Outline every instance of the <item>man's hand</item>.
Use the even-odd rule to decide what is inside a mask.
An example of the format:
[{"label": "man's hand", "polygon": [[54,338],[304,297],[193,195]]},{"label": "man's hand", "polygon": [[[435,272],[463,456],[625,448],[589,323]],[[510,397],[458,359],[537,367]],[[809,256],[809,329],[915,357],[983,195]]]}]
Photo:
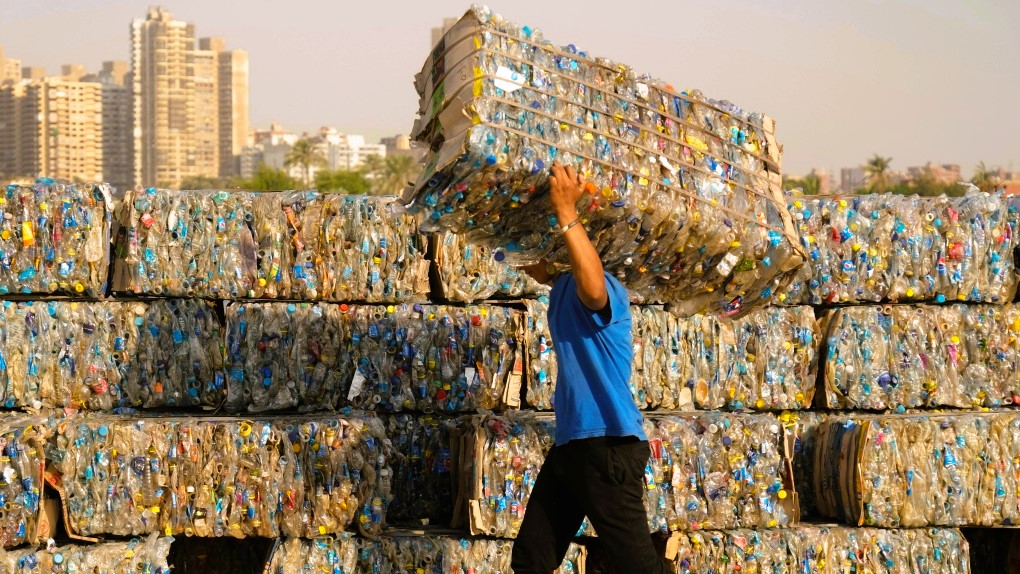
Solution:
[{"label": "man's hand", "polygon": [[[608,303],[608,295],[602,263],[583,226],[574,224],[570,229],[564,232],[564,238],[570,257],[572,271],[577,285],[577,294],[582,303],[589,309],[595,311],[602,311]],[[559,162],[553,162],[550,180],[550,200],[560,227],[568,226],[577,220],[576,204],[585,190],[585,183],[572,166],[563,167]]]},{"label": "man's hand", "polygon": [[565,226],[577,218],[576,204],[584,192],[584,183],[582,179],[572,166],[564,167],[556,160],[552,165],[552,175],[549,180],[550,186],[550,200],[560,226]]}]

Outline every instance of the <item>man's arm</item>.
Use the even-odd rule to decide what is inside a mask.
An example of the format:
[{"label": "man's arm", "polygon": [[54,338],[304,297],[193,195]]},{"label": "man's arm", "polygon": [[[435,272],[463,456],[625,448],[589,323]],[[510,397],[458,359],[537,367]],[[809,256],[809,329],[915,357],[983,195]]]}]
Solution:
[{"label": "man's arm", "polygon": [[577,294],[582,303],[589,309],[596,311],[602,311],[608,303],[608,296],[602,263],[583,226],[579,223],[576,208],[577,202],[584,192],[584,183],[572,166],[563,167],[559,162],[554,162],[550,179],[550,199],[560,227],[571,226],[563,235],[569,254],[572,270],[577,287]]}]

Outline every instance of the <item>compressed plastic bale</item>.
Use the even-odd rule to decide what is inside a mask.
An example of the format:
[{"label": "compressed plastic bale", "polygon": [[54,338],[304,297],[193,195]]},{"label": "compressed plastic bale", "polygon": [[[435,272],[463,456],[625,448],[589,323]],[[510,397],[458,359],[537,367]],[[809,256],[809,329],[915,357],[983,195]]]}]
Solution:
[{"label": "compressed plastic bale", "polygon": [[73,545],[57,546],[52,543],[44,549],[29,548],[10,551],[0,550],[0,570],[8,574],[33,574],[41,572],[60,574],[132,574],[140,572],[155,574],[167,574],[171,572],[167,559],[173,537],[160,537],[155,533],[145,538],[122,542],[106,542],[89,545]]},{"label": "compressed plastic bale", "polygon": [[178,191],[150,188],[126,192],[116,212],[116,219],[119,224],[112,285],[114,291],[158,296],[231,298],[252,296],[257,282],[257,241],[252,204],[257,192],[201,191]]},{"label": "compressed plastic bale", "polygon": [[958,301],[1000,303],[1012,301],[1017,285],[1013,253],[1017,245],[1017,206],[1000,194],[990,194],[974,190],[961,197],[925,197],[884,194],[850,196],[788,197],[789,206],[808,257],[787,291],[778,293],[778,300],[789,303],[812,304],[887,302],[933,302]]},{"label": "compressed plastic bale", "polygon": [[226,305],[227,406],[230,410],[258,412],[298,407],[306,410],[336,408],[345,385],[353,375],[350,322],[339,305],[320,303],[236,303]]},{"label": "compressed plastic bale", "polygon": [[0,494],[0,500],[4,501],[3,510],[0,514],[0,548],[37,542],[39,518],[41,510],[45,445],[51,433],[40,416],[11,413],[0,418]]},{"label": "compressed plastic bale", "polygon": [[394,198],[324,194],[313,190],[284,192],[184,191],[150,189],[128,193],[117,212],[119,225],[113,285],[114,291],[165,296],[234,299],[250,298],[319,301],[411,301],[423,298],[428,291],[428,263],[424,257],[424,242],[413,219]]},{"label": "compressed plastic bale", "polygon": [[[707,314],[681,318],[659,307],[634,305],[630,308],[634,355],[630,387],[636,406],[646,410],[679,410],[747,409],[766,410],[803,409],[809,407],[814,394],[818,360],[818,340],[813,310],[809,307],[765,307],[736,319],[722,319]],[[530,361],[527,400],[530,406],[543,410],[552,410],[557,373],[555,350],[547,324],[547,301],[527,301],[530,327],[525,332]]]},{"label": "compressed plastic bale", "polygon": [[[713,571],[723,565],[732,572],[748,571],[771,572],[777,574],[808,572],[829,573],[852,571],[891,574],[909,574],[919,571],[946,574],[962,574],[970,572],[969,546],[961,531],[953,529],[892,530],[829,526],[804,525],[785,529],[707,531],[675,534],[670,541],[678,574],[690,574]],[[590,570],[596,574],[603,570]]]},{"label": "compressed plastic bale", "polygon": [[854,307],[835,310],[826,318],[825,335],[826,346],[824,363],[825,405],[831,408],[904,411],[908,409],[942,407],[992,407],[1020,403],[1020,309],[1015,305],[960,305],[946,306],[904,305]]},{"label": "compressed plastic bale", "polygon": [[484,246],[472,243],[463,236],[451,233],[440,233],[435,240],[435,259],[440,292],[448,301],[468,303],[490,299],[532,298],[549,294],[549,287],[538,283],[524,272],[502,258],[502,254]]},{"label": "compressed plastic bale", "polygon": [[75,184],[43,178],[30,185],[8,184],[0,195],[0,210],[3,216],[0,220],[0,295],[15,294],[64,294],[96,298],[105,296],[110,257],[108,248],[111,230],[111,189],[107,184],[95,183]]},{"label": "compressed plastic bale", "polygon": [[[476,574],[502,574],[510,571],[512,541],[475,538],[463,538],[452,534],[395,532],[376,540],[363,540],[344,535],[327,539],[308,540],[288,539],[275,548],[266,570],[266,574],[299,574],[308,570],[336,571],[344,573],[402,574],[406,572],[470,572]],[[586,553],[584,547],[571,543],[562,564],[553,574],[573,574],[584,571],[584,560]]]},{"label": "compressed plastic bale", "polygon": [[224,391],[222,368],[222,323],[211,305],[200,300],[170,300],[144,302],[6,301],[0,304],[0,378],[0,399],[6,408],[67,408],[108,411],[118,408],[217,405],[221,402]]},{"label": "compressed plastic bale", "polygon": [[[799,517],[786,440],[778,419],[770,415],[695,414],[648,417],[644,426],[651,446],[645,476],[645,501],[649,532],[744,527],[772,528],[796,523]],[[553,419],[520,417],[476,417],[462,435],[462,451],[472,453],[466,458],[470,467],[456,473],[464,482],[458,490],[465,499],[468,526],[474,534],[516,538],[538,472],[554,442]],[[580,530],[585,534],[596,533],[587,522]],[[493,484],[507,486],[494,489]]]},{"label": "compressed plastic bale", "polygon": [[370,416],[346,415],[314,418],[294,417],[247,421],[173,418],[143,419],[92,417],[63,420],[47,457],[62,478],[69,531],[76,534],[129,536],[156,532],[199,537],[237,537],[320,536],[352,530],[375,535],[385,526],[385,508],[391,499],[392,473],[389,464],[390,450],[382,421]]},{"label": "compressed plastic bale", "polygon": [[391,524],[419,525],[425,523],[435,525],[449,525],[454,511],[452,433],[459,425],[458,419],[402,414],[386,417],[387,433],[397,454],[393,461],[393,499],[387,508],[387,521]]},{"label": "compressed plastic bale", "polygon": [[834,417],[822,423],[818,430],[813,481],[816,505],[821,514],[854,524],[895,528],[910,528],[928,526],[1013,526],[1020,521],[1017,469],[1020,459],[1020,414],[1009,411],[925,415],[921,414]]},{"label": "compressed plastic bale", "polygon": [[288,303],[233,303],[227,306],[228,407],[233,410],[265,411],[296,407],[303,410],[330,409],[340,405],[379,411],[470,412],[480,408],[490,410],[519,406],[523,376],[522,313],[512,309],[493,305],[445,306],[415,304],[367,305]]},{"label": "compressed plastic bale", "polygon": [[454,306],[406,304],[386,307],[362,306],[352,308],[352,342],[357,368],[345,398],[355,407],[385,410],[416,410],[427,413],[473,412],[478,409],[497,410],[519,406],[523,373],[522,315],[518,311],[495,305]]},{"label": "compressed plastic bale", "polygon": [[710,100],[697,91],[679,93],[668,84],[570,46],[557,49],[536,30],[511,24],[485,8],[474,8],[451,28],[433,51],[416,80],[421,105],[412,136],[428,148],[421,176],[403,197],[424,214],[424,227],[466,233],[473,241],[500,249],[516,260],[549,259],[561,265],[567,264],[566,248],[555,230],[566,224],[552,216],[547,191],[550,164],[555,160],[574,166],[591,183],[577,210],[607,270],[615,275],[645,303],[671,302],[684,314],[706,311],[734,316],[769,300],[773,292],[781,291],[802,258],[779,185],[780,149],[773,136],[774,121],[762,115],[748,113],[729,102]]}]

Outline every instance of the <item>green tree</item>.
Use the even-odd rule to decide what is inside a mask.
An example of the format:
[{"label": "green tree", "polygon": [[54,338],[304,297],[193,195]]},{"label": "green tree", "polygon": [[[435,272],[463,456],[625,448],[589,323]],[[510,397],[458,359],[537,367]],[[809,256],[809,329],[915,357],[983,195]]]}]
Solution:
[{"label": "green tree", "polygon": [[886,158],[876,154],[864,165],[864,170],[868,177],[868,188],[871,193],[882,193],[889,190],[891,186],[889,174],[889,167],[893,158]]},{"label": "green tree", "polygon": [[982,191],[988,192],[992,192],[996,190],[1000,183],[997,173],[986,167],[986,164],[982,161],[976,166],[974,175],[970,181],[974,185]]},{"label": "green tree", "polygon": [[314,180],[315,186],[318,190],[328,192],[344,192],[352,194],[369,194],[371,191],[371,183],[361,171],[356,171],[338,170],[334,171],[326,170],[320,170],[316,172]]},{"label": "green tree", "polygon": [[291,148],[285,160],[284,165],[289,168],[297,166],[301,167],[305,175],[304,182],[307,187],[311,182],[311,168],[325,165],[325,158],[322,153],[314,144],[311,140],[305,139],[299,139]]},{"label": "green tree", "polygon": [[244,189],[268,191],[273,190],[277,191],[284,190],[295,189],[299,187],[298,182],[283,170],[274,169],[262,163],[254,175],[248,179],[240,180],[236,183],[236,187]]},{"label": "green tree", "polygon": [[383,162],[381,171],[373,183],[375,193],[381,195],[399,195],[408,184],[413,184],[421,170],[421,165],[410,155],[387,156]]},{"label": "green tree", "polygon": [[385,160],[380,156],[376,154],[373,154],[366,157],[358,169],[363,174],[369,179],[373,180],[381,177],[385,167]]}]

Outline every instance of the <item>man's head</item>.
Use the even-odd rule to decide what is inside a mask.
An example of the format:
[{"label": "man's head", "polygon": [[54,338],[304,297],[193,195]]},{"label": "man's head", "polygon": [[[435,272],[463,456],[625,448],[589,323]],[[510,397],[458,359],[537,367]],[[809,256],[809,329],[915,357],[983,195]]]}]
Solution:
[{"label": "man's head", "polygon": [[537,282],[541,284],[551,284],[556,276],[555,270],[551,269],[547,260],[543,259],[533,264],[520,266],[517,268],[526,273]]}]

